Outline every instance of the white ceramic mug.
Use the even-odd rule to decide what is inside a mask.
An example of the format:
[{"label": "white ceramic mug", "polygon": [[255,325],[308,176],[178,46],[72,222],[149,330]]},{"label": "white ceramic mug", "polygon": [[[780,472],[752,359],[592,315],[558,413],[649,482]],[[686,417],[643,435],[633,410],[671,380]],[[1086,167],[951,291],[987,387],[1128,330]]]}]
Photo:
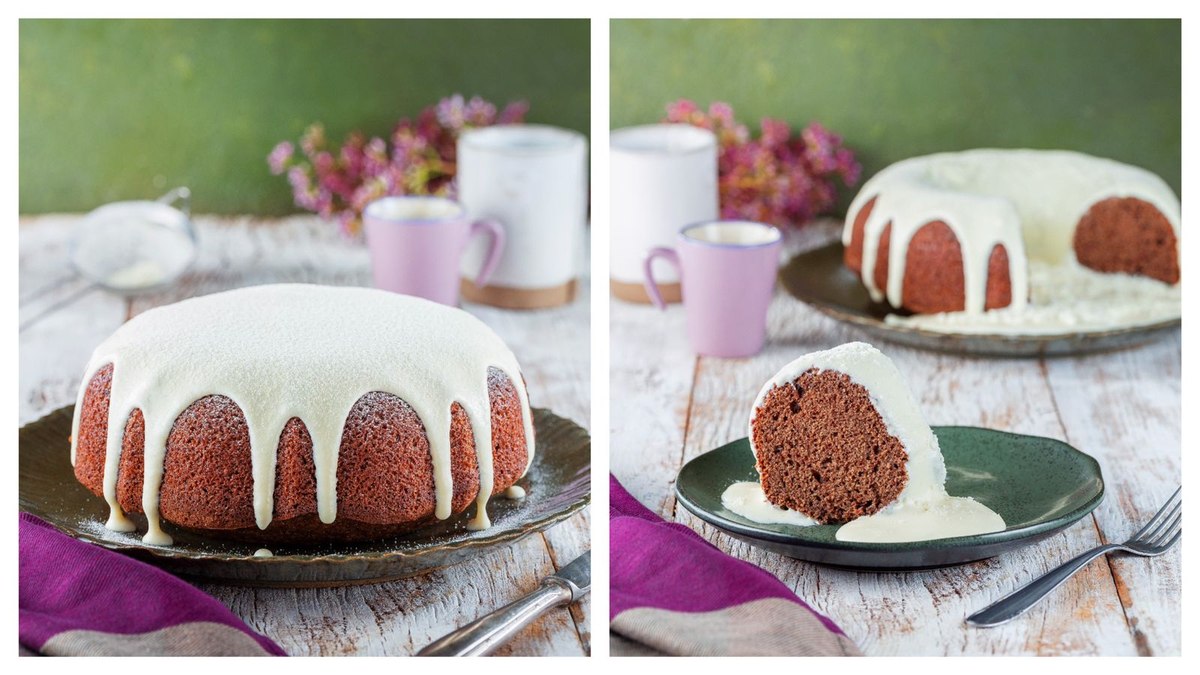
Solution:
[{"label": "white ceramic mug", "polygon": [[[686,225],[718,218],[717,140],[713,132],[685,124],[657,124],[619,129],[610,134],[611,199],[610,204],[610,286],[615,297],[634,302],[649,302],[643,286],[643,260],[650,248],[674,245],[677,233]],[[677,303],[681,297],[678,271],[666,264],[656,264],[653,270],[664,300]]]},{"label": "white ceramic mug", "polygon": [[574,296],[586,229],[587,207],[587,143],[582,133],[545,125],[501,125],[470,131],[460,137],[457,148],[457,198],[474,217],[494,219],[503,225],[508,236],[504,253],[487,287],[479,287],[470,282],[486,255],[486,242],[472,242],[462,259],[463,297],[467,300],[511,308],[549,307],[570,302]]}]

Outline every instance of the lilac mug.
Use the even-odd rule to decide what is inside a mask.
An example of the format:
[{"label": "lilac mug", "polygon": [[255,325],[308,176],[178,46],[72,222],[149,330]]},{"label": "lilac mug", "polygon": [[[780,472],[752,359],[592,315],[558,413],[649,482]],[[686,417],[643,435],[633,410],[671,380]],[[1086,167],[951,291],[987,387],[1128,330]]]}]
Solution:
[{"label": "lilac mug", "polygon": [[471,237],[484,232],[491,235],[491,243],[474,283],[479,287],[485,286],[500,260],[505,244],[505,232],[498,222],[488,219],[472,220],[462,205],[450,199],[424,196],[391,196],[371,202],[364,211],[364,228],[370,256],[374,285],[380,289],[421,297],[451,306],[458,305],[460,282],[460,260]]},{"label": "lilac mug", "polygon": [[653,303],[661,309],[667,308],[653,277],[652,264],[657,257],[668,261],[679,270],[689,338],[693,351],[702,355],[731,358],[751,356],[761,351],[765,341],[767,310],[772,297],[782,244],[782,233],[773,226],[750,221],[717,220],[687,226],[678,233],[676,248],[655,247],[646,254],[643,267],[645,288]]}]

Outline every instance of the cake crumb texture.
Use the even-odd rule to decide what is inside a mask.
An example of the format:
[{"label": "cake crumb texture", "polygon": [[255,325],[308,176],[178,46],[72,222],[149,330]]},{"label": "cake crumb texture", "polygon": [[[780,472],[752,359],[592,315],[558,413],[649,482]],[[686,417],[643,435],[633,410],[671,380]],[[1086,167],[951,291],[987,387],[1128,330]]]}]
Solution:
[{"label": "cake crumb texture", "polygon": [[789,384],[772,387],[755,414],[752,433],[763,490],[772,503],[804,514],[822,523],[840,523],[877,512],[895,500],[907,484],[907,454],[899,439],[889,434],[886,425],[871,400],[868,390],[841,372],[811,368]]},{"label": "cake crumb texture", "polygon": [[1094,203],[1080,220],[1074,234],[1074,247],[1078,261],[1084,266],[1101,272],[1130,274],[1150,277],[1168,284],[1179,283],[1180,271],[1177,239],[1171,224],[1159,210],[1146,201],[1134,198],[1110,198]]}]

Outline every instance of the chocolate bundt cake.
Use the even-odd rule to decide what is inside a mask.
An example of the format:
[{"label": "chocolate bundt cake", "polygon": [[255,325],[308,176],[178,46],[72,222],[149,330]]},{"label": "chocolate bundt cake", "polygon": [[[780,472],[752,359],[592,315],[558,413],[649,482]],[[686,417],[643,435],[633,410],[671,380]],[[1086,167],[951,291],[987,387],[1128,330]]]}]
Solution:
[{"label": "chocolate bundt cake", "polygon": [[[796,524],[848,523],[838,530],[837,538],[864,541],[905,541],[1003,530],[1004,520],[981,504],[964,497],[950,497],[945,490],[946,470],[936,435],[926,423],[896,366],[873,346],[856,342],[800,357],[780,370],[763,388],[754,404],[749,425],[750,442],[761,484],[733,484],[722,499],[726,506],[739,513],[748,505],[754,507],[743,514],[755,521]],[[760,494],[774,509],[755,503],[754,494]],[[803,517],[785,516],[784,510]]]},{"label": "chocolate bundt cake", "polygon": [[406,532],[476,507],[470,528],[488,528],[487,501],[523,477],[533,457],[534,437],[528,399],[515,357],[491,330],[464,311],[419,299],[370,289],[274,284],[196,298],[145,312],[124,325],[94,351],[76,404],[71,456],[77,480],[110,504],[110,529],[132,531],[126,512],[147,514],[146,543],[171,544],[159,521],[225,537],[272,543],[362,540]]},{"label": "chocolate bundt cake", "polygon": [[1074,152],[1027,150],[973,150],[911,158],[887,167],[867,181],[849,208],[843,233],[844,263],[861,278],[873,300],[916,313],[963,312],[975,314],[1004,307],[1023,308],[1029,299],[1029,260],[1053,264],[1074,263],[1099,272],[1145,276],[1172,286],[1180,281],[1179,236],[1181,218],[1179,200],[1164,180],[1143,169]]}]

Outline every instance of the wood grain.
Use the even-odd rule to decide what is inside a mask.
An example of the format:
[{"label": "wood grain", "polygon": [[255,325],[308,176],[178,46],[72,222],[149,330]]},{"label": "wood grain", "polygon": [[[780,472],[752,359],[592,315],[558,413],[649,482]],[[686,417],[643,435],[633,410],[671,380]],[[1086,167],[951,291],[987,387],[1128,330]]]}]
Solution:
[{"label": "wood grain", "polygon": [[613,425],[610,453],[610,470],[620,478],[630,494],[661,515],[669,516],[673,506],[673,482],[682,458],[684,436],[688,422],[693,372],[698,362],[686,343],[684,314],[676,308],[663,312],[650,306],[613,301],[611,307],[610,402]]},{"label": "wood grain", "polygon": [[[1126,352],[1047,361],[962,358],[879,344],[904,372],[930,424],[975,425],[1063,439],[1096,456],[1102,464],[1109,494],[1094,515],[1042,543],[982,562],[937,570],[902,573],[853,572],[807,563],[760,550],[725,535],[673,504],[674,477],[684,461],[745,435],[750,408],[763,382],[797,355],[862,338],[855,330],[831,320],[778,291],[768,314],[769,345],[755,358],[729,360],[692,356],[684,335],[684,309],[675,305],[665,313],[616,301],[612,305],[612,470],[633,494],[656,511],[696,529],[723,550],[769,570],[816,608],[832,617],[870,655],[1084,655],[1180,654],[1179,550],[1156,560],[1117,557],[1092,564],[1020,620],[984,630],[964,625],[965,616],[1083,550],[1134,531],[1175,488],[1180,479],[1180,343],[1178,337]],[[823,243],[833,230],[829,223],[788,241],[789,253]]]},{"label": "wood grain", "polygon": [[[197,218],[200,253],[193,267],[172,289],[127,300],[93,288],[73,273],[66,256],[69,236],[79,216],[65,215],[22,219],[20,231],[21,423],[75,401],[79,380],[92,349],[128,318],[154,307],[194,296],[255,284],[293,282],[368,286],[369,270],[365,247],[342,240],[332,227],[310,216],[264,221],[248,218]],[[464,563],[405,580],[383,584],[332,589],[257,589],[198,583],[251,625],[294,655],[408,655],[442,635],[533,590],[542,579],[590,548],[590,520],[586,511],[544,533],[530,536],[510,547],[494,549]],[[590,410],[588,296],[586,285],[575,303],[551,310],[514,312],[473,305],[465,307],[493,328],[510,345],[523,366],[534,405],[550,408],[586,427]],[[590,602],[551,611],[503,648],[501,655],[587,655],[590,651]]]},{"label": "wood grain", "polygon": [[[1046,372],[1066,429],[1065,440],[1096,457],[1101,463],[1109,495],[1094,514],[1102,538],[1107,542],[1123,542],[1151,517],[1181,482],[1181,336],[1177,332],[1172,338],[1138,349],[1108,355],[1046,362]],[[1179,654],[1181,642],[1181,547],[1176,547],[1162,557],[1150,559],[1116,555],[1106,559],[1139,654]]]}]

